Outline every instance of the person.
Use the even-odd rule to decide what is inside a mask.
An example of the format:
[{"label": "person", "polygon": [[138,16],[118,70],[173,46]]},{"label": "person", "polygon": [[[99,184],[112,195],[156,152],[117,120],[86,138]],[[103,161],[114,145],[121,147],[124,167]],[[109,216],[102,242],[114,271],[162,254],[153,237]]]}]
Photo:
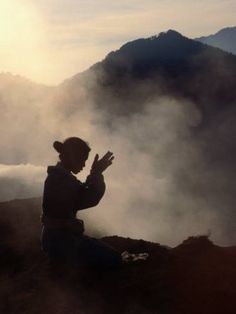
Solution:
[{"label": "person", "polygon": [[[47,172],[48,174],[44,184],[43,201],[42,206],[43,212],[41,217],[42,225],[41,242],[43,251],[47,253],[51,259],[73,262],[77,264],[81,263],[96,268],[115,268],[119,267],[125,262],[132,260],[137,260],[137,256],[132,255],[126,251],[121,253],[103,241],[84,234],[84,222],[76,217],[77,212],[97,205],[103,197],[106,187],[104,180],[103,172],[111,165],[114,159],[113,153],[109,151],[100,159],[98,154],[96,154],[89,174],[84,184],[73,174],[78,174],[83,168],[89,155],[90,149],[89,145],[83,140],[77,137],[70,137],[63,142],[55,141],[53,145],[54,149],[59,153],[59,160],[55,166],[48,166]],[[140,255],[140,260],[144,257]]]}]

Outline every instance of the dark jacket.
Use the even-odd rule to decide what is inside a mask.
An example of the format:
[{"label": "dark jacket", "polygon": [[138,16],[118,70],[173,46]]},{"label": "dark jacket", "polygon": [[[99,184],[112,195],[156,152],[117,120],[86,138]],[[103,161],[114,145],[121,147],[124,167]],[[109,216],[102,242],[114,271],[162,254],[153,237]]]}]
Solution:
[{"label": "dark jacket", "polygon": [[55,218],[75,218],[77,210],[82,210],[86,208],[92,207],[97,205],[103,196],[105,191],[105,186],[104,179],[102,174],[94,174],[88,176],[85,183],[83,183],[76,178],[71,172],[65,169],[60,162],[55,166],[48,166],[48,175],[45,181],[43,199],[43,213],[46,217]]}]

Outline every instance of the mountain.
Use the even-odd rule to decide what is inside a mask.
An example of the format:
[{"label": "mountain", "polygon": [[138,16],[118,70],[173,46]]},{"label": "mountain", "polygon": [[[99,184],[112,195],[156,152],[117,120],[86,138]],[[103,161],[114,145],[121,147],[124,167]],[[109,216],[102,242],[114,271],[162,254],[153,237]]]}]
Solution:
[{"label": "mountain", "polygon": [[[158,103],[163,96],[183,103],[189,102],[195,105],[201,117],[194,131],[199,136],[207,133],[207,137],[213,139],[207,145],[207,150],[212,152],[210,159],[217,155],[225,155],[219,147],[227,144],[226,150],[231,152],[226,156],[233,156],[231,164],[236,157],[236,152],[231,137],[235,132],[233,120],[236,115],[236,56],[218,49],[187,38],[175,31],[171,30],[156,36],[145,39],[139,39],[123,45],[119,50],[109,53],[104,60],[94,65],[88,70],[64,82],[61,87],[66,93],[73,96],[73,102],[75,102],[77,88],[83,86],[98,110],[104,111],[107,118],[107,124],[111,125],[112,118],[116,119],[120,116],[126,117],[137,113],[142,114],[150,103]],[[79,102],[83,107],[83,99],[79,98]],[[221,144],[216,140],[220,138]],[[225,136],[229,138],[224,140]]]},{"label": "mountain", "polygon": [[202,43],[207,44],[211,46],[217,47],[221,49],[230,53],[236,54],[236,26],[234,27],[229,27],[221,29],[221,30],[214,34],[207,36],[200,37],[194,39]]},{"label": "mountain", "polygon": [[[104,60],[94,65],[88,70],[64,82],[64,87],[72,91],[76,86],[84,85],[88,89],[88,93],[94,96],[93,98],[98,107],[114,114],[122,114],[126,115],[130,113],[141,112],[146,103],[147,99],[151,100],[157,97],[166,95],[179,99],[187,99],[195,102],[203,113],[203,118],[207,120],[213,115],[220,110],[225,110],[228,105],[235,101],[236,97],[236,92],[234,91],[236,66],[236,57],[219,49],[211,47],[196,41],[186,38],[176,31],[170,30],[157,36],[144,39],[139,39],[128,43],[122,46],[119,50],[109,53]],[[215,82],[210,85],[209,82]]]},{"label": "mountain", "polygon": [[2,72],[0,75],[0,97],[1,105],[4,105],[6,103],[13,105],[15,105],[14,100],[18,99],[17,100],[20,104],[28,102],[28,103],[33,102],[40,101],[52,88],[45,85],[35,83],[32,81],[23,77],[9,73]]},{"label": "mountain", "polygon": [[105,237],[101,239],[121,252],[127,250],[134,253],[139,252],[147,252],[151,255],[147,261],[139,261],[133,264],[124,265],[120,270],[99,272],[62,263],[51,263],[41,250],[39,239],[41,226],[39,220],[41,199],[29,199],[0,203],[0,234],[1,238],[0,263],[0,310],[2,314],[9,314],[18,313],[25,314],[58,313],[62,314],[77,313],[93,314],[120,313],[150,314],[155,313],[184,314],[219,314],[224,313],[231,314],[235,313],[236,299],[235,289],[236,277],[236,247],[220,247],[213,244],[206,236],[190,237],[179,245],[173,248],[151,242],[115,236]]}]

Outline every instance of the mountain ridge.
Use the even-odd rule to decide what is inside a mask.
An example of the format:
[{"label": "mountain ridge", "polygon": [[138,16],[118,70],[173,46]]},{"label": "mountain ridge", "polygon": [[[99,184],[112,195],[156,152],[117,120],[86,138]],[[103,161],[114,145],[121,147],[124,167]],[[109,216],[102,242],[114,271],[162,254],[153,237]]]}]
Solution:
[{"label": "mountain ridge", "polygon": [[[177,60],[186,58],[186,54],[184,55],[182,54],[187,52],[186,51],[190,54],[194,52],[195,54],[205,49],[207,49],[212,52],[214,51],[226,56],[228,55],[230,57],[229,53],[217,47],[213,47],[189,38],[174,30],[171,29],[165,32],[161,32],[157,35],[145,38],[135,39],[137,40],[130,41],[124,44],[118,49],[107,54],[104,59],[96,63],[86,70],[64,81],[65,82],[71,81],[76,78],[82,76],[91,70],[95,71],[102,65],[109,67],[111,63],[115,61],[121,66],[123,61],[124,66],[130,67],[129,62],[133,62],[132,58],[129,58],[132,56],[134,60],[141,61],[146,61],[145,67],[147,65],[147,61],[155,61],[155,59],[161,58],[159,62],[167,60],[172,60],[176,59]],[[186,45],[184,47],[180,45]]]},{"label": "mountain ridge", "polygon": [[[8,80],[18,80],[22,82],[25,81],[26,83],[38,85],[39,86],[51,88],[60,86],[69,81],[83,74],[92,69],[103,62],[112,57],[119,52],[126,52],[130,50],[130,48],[134,47],[134,49],[137,53],[138,48],[145,49],[148,45],[153,49],[153,42],[161,41],[161,44],[165,44],[172,41],[174,42],[178,40],[187,41],[192,41],[192,45],[196,41],[205,44],[209,44],[206,42],[204,42],[205,39],[212,36],[223,34],[229,30],[236,31],[236,27],[227,27],[214,34],[215,35],[204,36],[192,39],[185,36],[176,30],[170,29],[169,30],[160,32],[158,35],[154,35],[149,37],[136,39],[123,44],[121,47],[114,51],[109,52],[102,60],[97,62],[89,67],[88,69],[78,73],[66,79],[57,85],[55,86],[51,86],[37,83],[28,78],[22,76],[17,74],[13,74],[9,72],[0,72],[0,78],[2,79],[6,78]],[[166,58],[170,57],[175,58],[174,57],[178,58],[180,56],[173,55],[165,55]],[[219,48],[217,49],[222,50],[226,53],[230,53],[219,47],[215,46],[214,48]],[[202,47],[195,43],[195,46]],[[207,45],[210,46],[212,45]]]},{"label": "mountain ridge", "polygon": [[[125,106],[117,108],[115,103],[112,109],[115,114],[123,113],[128,115],[130,107],[130,112],[142,111],[142,104],[148,96],[147,94],[139,95],[135,96],[135,94],[141,92],[141,88],[138,92],[134,85],[138,86],[142,83],[150,87],[149,95],[166,95],[181,99],[186,98],[197,103],[206,114],[210,110],[219,110],[219,108],[223,108],[222,103],[228,106],[236,97],[233,86],[234,85],[236,68],[236,56],[222,50],[199,42],[188,38],[173,30],[161,33],[156,37],[152,37],[145,39],[139,39],[130,42],[124,45],[119,49],[110,53],[101,61],[91,66],[88,70],[73,77],[64,82],[65,88],[70,90],[79,84],[88,89],[88,93],[93,95],[98,108],[103,108],[109,112],[111,111],[110,105],[106,104],[113,102],[109,95],[117,95]],[[130,103],[130,90],[132,90],[133,96],[137,102],[136,106]],[[208,81],[215,81],[215,84],[208,86]],[[226,80],[230,86],[226,86]],[[106,94],[105,99],[102,98]],[[127,101],[130,105],[126,105]]]},{"label": "mountain ridge", "polygon": [[214,34],[213,34],[206,36],[195,38],[195,40],[221,49],[227,52],[231,53],[235,55],[236,53],[236,26],[232,27],[227,27],[220,30]]}]

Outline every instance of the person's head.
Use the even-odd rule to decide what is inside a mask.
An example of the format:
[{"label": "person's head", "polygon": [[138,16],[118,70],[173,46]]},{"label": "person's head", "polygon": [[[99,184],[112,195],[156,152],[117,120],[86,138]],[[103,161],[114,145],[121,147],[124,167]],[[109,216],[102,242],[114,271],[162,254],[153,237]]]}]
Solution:
[{"label": "person's head", "polygon": [[76,174],[84,167],[90,151],[90,147],[89,146],[86,142],[81,139],[77,137],[71,137],[66,139],[63,143],[56,140],[53,144],[54,149],[59,153],[59,157],[64,167],[69,170]]}]

